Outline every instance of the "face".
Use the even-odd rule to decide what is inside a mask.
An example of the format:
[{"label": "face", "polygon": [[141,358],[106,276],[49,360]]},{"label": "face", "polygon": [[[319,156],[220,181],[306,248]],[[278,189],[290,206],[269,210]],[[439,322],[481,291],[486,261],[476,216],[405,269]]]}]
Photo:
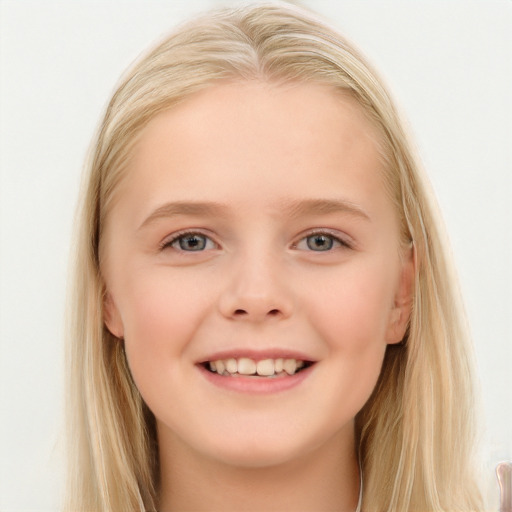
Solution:
[{"label": "face", "polygon": [[411,257],[400,249],[398,219],[386,194],[376,144],[377,134],[353,100],[320,85],[304,84],[277,86],[256,82],[214,86],[153,119],[142,132],[106,222],[102,264],[108,293],[105,303],[106,324],[113,333],[124,340],[129,365],[138,389],[156,417],[160,449],[185,449],[199,456],[230,464],[254,467],[282,463],[353,437],[353,419],[369,397],[379,376],[386,345],[401,341],[406,326],[412,269]]}]

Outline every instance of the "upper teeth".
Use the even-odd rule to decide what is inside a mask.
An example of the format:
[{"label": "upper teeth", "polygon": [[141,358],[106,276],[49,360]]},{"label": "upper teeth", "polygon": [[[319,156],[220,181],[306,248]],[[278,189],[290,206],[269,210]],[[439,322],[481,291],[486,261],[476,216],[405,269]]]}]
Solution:
[{"label": "upper teeth", "polygon": [[221,360],[209,361],[209,369],[221,375],[254,375],[265,376],[284,375],[284,373],[291,375],[304,366],[305,362],[302,360],[278,358],[279,359],[267,359],[256,361],[252,359],[243,357],[241,358],[232,358]]}]

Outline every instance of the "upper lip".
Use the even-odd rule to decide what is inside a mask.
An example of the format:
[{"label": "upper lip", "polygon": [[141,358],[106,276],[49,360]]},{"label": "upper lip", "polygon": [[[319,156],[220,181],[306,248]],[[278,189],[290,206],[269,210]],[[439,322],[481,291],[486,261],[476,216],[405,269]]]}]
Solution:
[{"label": "upper lip", "polygon": [[268,359],[293,359],[311,362],[317,361],[311,356],[297,350],[280,348],[273,348],[271,349],[262,350],[246,349],[229,349],[217,351],[209,355],[198,360],[198,364],[202,364],[211,361],[224,360],[232,358],[236,359],[243,358],[248,358],[257,361]]}]

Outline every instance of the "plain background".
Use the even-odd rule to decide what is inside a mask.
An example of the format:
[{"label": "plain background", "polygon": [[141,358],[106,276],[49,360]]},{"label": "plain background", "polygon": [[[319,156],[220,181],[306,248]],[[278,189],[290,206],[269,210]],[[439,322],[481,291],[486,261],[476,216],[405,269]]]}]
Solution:
[{"label": "plain background", "polygon": [[[0,269],[0,415],[0,508],[1,512],[57,511],[64,473],[62,453],[63,361],[63,324],[67,262],[80,174],[86,151],[103,109],[121,72],[148,46],[185,17],[221,2],[212,1],[0,1],[1,96]],[[512,1],[318,1],[308,0],[302,4],[315,8],[362,48],[386,80],[410,124],[440,202],[451,239],[474,336],[484,407],[485,432],[484,441],[485,481],[490,483],[490,494],[498,497],[492,469],[499,460],[512,458],[512,106]]]}]

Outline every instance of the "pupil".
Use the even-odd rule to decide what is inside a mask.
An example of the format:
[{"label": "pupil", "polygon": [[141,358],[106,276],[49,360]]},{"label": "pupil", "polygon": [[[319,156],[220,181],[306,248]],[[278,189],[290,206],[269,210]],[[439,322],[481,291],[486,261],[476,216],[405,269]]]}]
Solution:
[{"label": "pupil", "polygon": [[307,238],[307,244],[310,249],[316,251],[330,250],[333,245],[333,241],[331,237],[324,235],[314,235]]}]

